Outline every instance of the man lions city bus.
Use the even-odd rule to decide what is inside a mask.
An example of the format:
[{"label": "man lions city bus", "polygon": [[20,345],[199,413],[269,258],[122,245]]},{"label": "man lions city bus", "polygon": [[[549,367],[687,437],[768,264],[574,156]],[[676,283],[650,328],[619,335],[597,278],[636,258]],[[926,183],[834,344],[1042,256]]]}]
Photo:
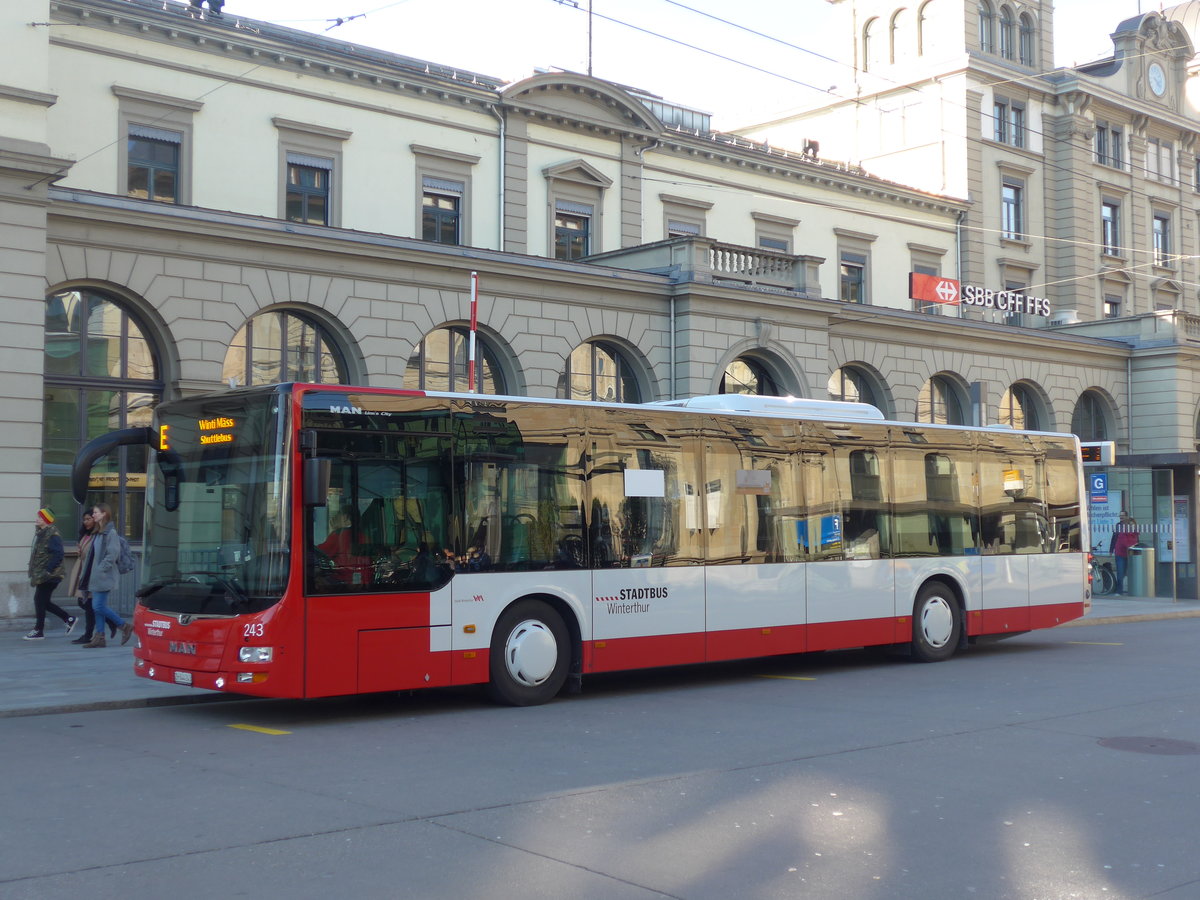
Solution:
[{"label": "man lions city bus", "polygon": [[1054,626],[1083,615],[1089,596],[1080,450],[1073,435],[890,422],[870,405],[730,395],[642,405],[621,405],[286,383],[190,398],[160,405],[155,428],[129,429],[97,438],[79,453],[72,488],[82,503],[92,462],[122,444],[150,443],[144,552],[135,621],[137,675],[170,683],[270,697],[302,698],[485,683],[494,699],[516,705],[543,703],[591,673],[866,646],[904,646],[919,661],[941,661],[977,639]]}]

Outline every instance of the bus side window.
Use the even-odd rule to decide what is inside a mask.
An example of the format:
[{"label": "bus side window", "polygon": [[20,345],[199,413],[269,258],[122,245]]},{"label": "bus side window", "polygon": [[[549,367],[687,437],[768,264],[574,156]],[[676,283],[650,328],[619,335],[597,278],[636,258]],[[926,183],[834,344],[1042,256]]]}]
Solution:
[{"label": "bus side window", "polygon": [[1047,487],[1046,501],[1051,543],[1049,552],[1081,552],[1083,541],[1079,501],[1076,489],[1078,473],[1078,466],[1073,445],[1048,448],[1045,469]]},{"label": "bus side window", "polygon": [[873,450],[851,450],[847,457],[848,495],[843,497],[843,524],[846,558],[877,559],[890,554],[887,506],[881,469],[883,459]]}]

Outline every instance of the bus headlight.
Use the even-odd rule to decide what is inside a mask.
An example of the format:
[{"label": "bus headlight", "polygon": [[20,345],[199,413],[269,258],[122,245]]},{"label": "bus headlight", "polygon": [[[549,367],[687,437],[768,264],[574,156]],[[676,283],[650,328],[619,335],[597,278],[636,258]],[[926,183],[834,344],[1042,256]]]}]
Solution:
[{"label": "bus headlight", "polygon": [[239,661],[246,663],[268,663],[273,661],[273,647],[241,647],[239,650]]}]

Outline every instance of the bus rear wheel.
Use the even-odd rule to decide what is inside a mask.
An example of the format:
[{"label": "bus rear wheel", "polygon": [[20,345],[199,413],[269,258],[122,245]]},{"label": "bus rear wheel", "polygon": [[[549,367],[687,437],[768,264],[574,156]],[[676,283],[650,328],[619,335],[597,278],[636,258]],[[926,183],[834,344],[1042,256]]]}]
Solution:
[{"label": "bus rear wheel", "polygon": [[486,691],[497,702],[517,706],[535,705],[547,702],[559,693],[567,677],[570,657],[567,629],[560,615],[548,604],[541,600],[527,599],[513,604],[498,619],[492,638],[490,656],[490,680]]},{"label": "bus rear wheel", "polygon": [[943,582],[931,582],[921,589],[914,604],[912,653],[915,658],[923,662],[934,662],[948,660],[956,650],[961,637],[962,621],[957,601],[953,593]]}]

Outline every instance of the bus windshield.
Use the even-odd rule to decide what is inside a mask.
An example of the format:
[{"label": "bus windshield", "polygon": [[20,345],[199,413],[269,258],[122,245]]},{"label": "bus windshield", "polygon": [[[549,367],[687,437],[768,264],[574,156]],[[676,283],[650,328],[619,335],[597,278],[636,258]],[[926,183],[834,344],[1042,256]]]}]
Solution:
[{"label": "bus windshield", "polygon": [[150,472],[146,532],[148,538],[141,602],[150,610],[199,615],[232,615],[263,610],[279,600],[286,585],[289,565],[287,541],[289,498],[286,393],[232,391],[225,395],[165,404],[157,410],[162,444]]}]

